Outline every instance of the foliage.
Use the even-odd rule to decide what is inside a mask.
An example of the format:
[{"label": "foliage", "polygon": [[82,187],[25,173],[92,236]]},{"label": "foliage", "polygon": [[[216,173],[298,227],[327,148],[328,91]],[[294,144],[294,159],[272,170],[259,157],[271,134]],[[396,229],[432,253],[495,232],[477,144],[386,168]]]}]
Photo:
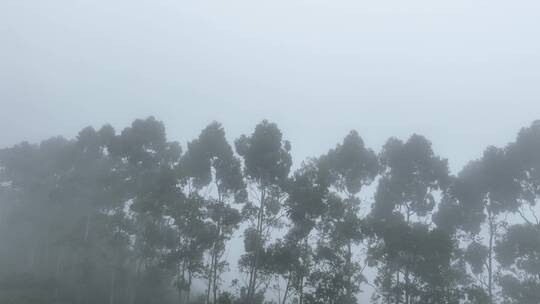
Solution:
[{"label": "foliage", "polygon": [[[449,173],[447,160],[436,155],[429,140],[416,134],[404,141],[391,137],[377,155],[354,130],[325,154],[293,167],[290,145],[276,124],[262,120],[250,135],[243,135],[230,145],[223,127],[214,121],[182,149],[180,143],[168,140],[163,123],[151,117],[137,120],[118,133],[109,124],[97,129],[86,127],[72,140],[54,136],[38,144],[22,143],[0,150],[0,257],[0,303],[30,303],[189,304],[354,304],[366,285],[371,287],[373,303],[420,304],[540,304],[540,220],[536,213],[540,190],[540,122],[522,129],[515,140],[504,147],[488,147],[480,159],[472,161],[454,176]],[[243,237],[243,252],[236,266],[228,252],[238,244],[237,237]],[[236,277],[230,285],[225,280],[225,273]]]}]

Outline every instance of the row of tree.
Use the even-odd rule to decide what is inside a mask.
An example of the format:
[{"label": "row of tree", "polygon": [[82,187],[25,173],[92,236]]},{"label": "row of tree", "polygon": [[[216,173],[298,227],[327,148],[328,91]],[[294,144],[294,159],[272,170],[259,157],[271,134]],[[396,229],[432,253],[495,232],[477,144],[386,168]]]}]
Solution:
[{"label": "row of tree", "polygon": [[[390,138],[378,154],[366,147],[358,133],[353,131],[326,154],[305,161],[292,173],[291,145],[275,124],[263,120],[251,134],[242,136],[230,145],[220,124],[212,123],[182,151],[180,144],[166,140],[164,124],[151,117],[144,120],[136,120],[118,134],[109,124],[97,130],[87,126],[73,141],[56,136],[37,145],[23,143],[0,151],[0,303],[160,304],[164,303],[247,304],[265,303],[332,304],[354,304],[365,286],[372,290],[372,303],[421,304],[495,303],[540,304],[540,222],[534,209],[540,194],[540,122],[520,131],[515,141],[503,148],[489,147],[482,158],[471,162],[456,176],[449,174],[447,160],[437,156],[426,138],[413,134],[407,141]],[[224,283],[223,274],[229,271],[228,248],[233,238],[243,233],[244,252],[232,271],[238,278]]]}]

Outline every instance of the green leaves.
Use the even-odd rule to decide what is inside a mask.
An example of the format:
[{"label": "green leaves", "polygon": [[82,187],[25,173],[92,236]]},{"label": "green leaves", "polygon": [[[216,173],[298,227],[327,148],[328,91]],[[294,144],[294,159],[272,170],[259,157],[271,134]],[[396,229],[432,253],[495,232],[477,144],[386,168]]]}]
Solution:
[{"label": "green leaves", "polygon": [[431,147],[431,143],[421,136],[413,135],[405,143],[397,139],[390,139],[383,148],[380,156],[382,168],[382,179],[379,184],[376,195],[376,202],[373,209],[374,217],[388,217],[397,209],[403,206],[406,210],[404,215],[406,219],[413,215],[424,217],[435,208],[434,191],[445,191],[449,181],[449,174],[446,160],[435,155]]},{"label": "green leaves", "polygon": [[243,158],[244,176],[249,185],[252,192],[245,202],[242,213],[251,224],[244,235],[244,246],[247,253],[243,255],[240,262],[244,271],[248,274],[249,279],[246,298],[248,302],[254,301],[258,292],[257,290],[261,280],[265,278],[268,264],[266,253],[270,235],[283,225],[280,215],[283,203],[286,198],[285,190],[288,183],[289,174],[292,163],[290,152],[290,142],[282,140],[282,135],[276,124],[264,120],[255,127],[255,131],[250,136],[242,135],[235,143],[237,153]]},{"label": "green leaves", "polygon": [[290,154],[291,146],[289,142],[282,139],[282,134],[276,125],[265,120],[256,126],[255,130],[251,136],[241,136],[235,143],[237,153],[244,159],[245,170],[246,176],[257,181],[263,185],[274,185],[283,184],[287,179],[292,163],[292,159]]},{"label": "green leaves", "polygon": [[515,277],[508,274],[503,276],[500,280],[500,284],[502,288],[503,297],[507,301],[504,303],[515,304],[535,304],[540,302],[540,285],[538,280],[529,278],[521,281]]},{"label": "green leaves", "polygon": [[499,283],[502,289],[503,294],[509,303],[538,303],[540,300],[540,227],[527,224],[509,226],[506,233],[498,243],[496,249],[497,259],[505,269],[510,270],[512,273],[506,273],[499,279]]},{"label": "green leaves", "polygon": [[473,273],[478,274],[483,272],[487,262],[489,251],[487,247],[477,242],[473,242],[468,245],[467,249],[466,249],[464,258],[468,262],[472,269]]},{"label": "green leaves", "polygon": [[333,185],[340,191],[346,191],[352,195],[357,194],[363,186],[371,184],[378,172],[378,162],[375,153],[370,149],[366,148],[363,141],[356,131],[351,131],[344,139],[342,144],[338,144],[335,149],[330,150],[327,155],[322,158],[320,162],[327,162],[326,166],[329,170]]},{"label": "green leaves", "polygon": [[[203,129],[197,138],[187,143],[184,155],[180,144],[167,140],[164,124],[151,117],[137,120],[118,134],[109,124],[97,129],[87,127],[80,131],[74,141],[55,136],[37,145],[23,143],[0,151],[0,242],[5,245],[0,252],[0,269],[13,274],[13,281],[0,277],[2,293],[33,302],[40,295],[55,302],[104,303],[113,299],[117,303],[210,303],[249,304],[273,301],[271,287],[280,295],[280,303],[322,304],[356,303],[363,283],[369,282],[376,290],[373,303],[478,304],[482,303],[531,304],[540,303],[540,224],[536,212],[540,189],[540,123],[536,122],[520,131],[515,141],[502,148],[488,147],[480,159],[471,162],[456,176],[450,176],[447,160],[436,155],[429,140],[416,134],[404,141],[391,137],[378,155],[367,147],[357,132],[353,131],[325,155],[307,160],[291,175],[291,146],[275,123],[261,121],[252,132],[237,139],[233,150],[221,125],[215,121]],[[223,273],[229,268],[228,247],[240,227],[245,228],[237,234],[244,237],[244,252],[238,264],[245,277],[233,281],[238,290],[223,291]],[[192,301],[193,286],[207,286],[203,296]],[[376,278],[365,275],[364,267],[377,268]],[[20,280],[22,271],[29,275]]]},{"label": "green leaves", "polygon": [[[438,292],[445,295],[449,293],[445,290],[457,282],[451,275],[453,242],[448,234],[442,230],[434,229],[428,223],[432,222],[431,215],[438,203],[437,198],[442,196],[446,190],[450,180],[447,161],[435,155],[429,141],[423,137],[415,134],[405,142],[395,138],[388,140],[379,156],[381,167],[381,175],[376,192],[370,220],[371,229],[376,237],[373,243],[377,245],[370,250],[370,262],[376,261],[379,268],[379,276],[376,282],[386,295],[396,299],[402,299],[407,303],[413,303],[417,301],[436,302],[443,299],[431,300],[438,297]],[[453,211],[448,208],[445,212]]]}]

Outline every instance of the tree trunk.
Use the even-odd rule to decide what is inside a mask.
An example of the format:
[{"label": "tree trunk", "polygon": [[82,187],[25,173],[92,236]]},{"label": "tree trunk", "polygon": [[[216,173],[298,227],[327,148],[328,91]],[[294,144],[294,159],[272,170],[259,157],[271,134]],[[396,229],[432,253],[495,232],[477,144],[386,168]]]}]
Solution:
[{"label": "tree trunk", "polygon": [[[405,279],[404,298],[404,302],[405,304],[409,304],[409,300],[410,294],[409,296],[410,281],[410,277],[409,266],[408,255],[407,257],[405,266],[404,281]],[[406,216],[407,226],[411,227],[410,226],[410,222],[411,212],[410,208],[408,204],[404,204],[406,205]]]},{"label": "tree trunk", "polygon": [[190,269],[188,272],[188,276],[187,293],[187,302],[185,303],[190,303],[191,290],[192,282],[192,272]]},{"label": "tree trunk", "polygon": [[214,304],[217,302],[218,284],[218,268],[219,258],[217,252],[216,255],[216,259],[214,271],[213,276],[213,302]]},{"label": "tree trunk", "polygon": [[299,297],[299,304],[303,304],[303,290],[304,278],[303,275],[300,279],[299,294],[300,292]]},{"label": "tree trunk", "polygon": [[287,297],[290,286],[291,280],[291,276],[292,278],[291,274],[289,274],[289,278],[288,278],[286,287],[283,298],[282,303],[283,304],[287,303],[286,302]]},{"label": "tree trunk", "polygon": [[182,285],[184,280],[185,270],[185,266],[180,260],[178,263],[178,287],[177,285],[178,293],[178,303],[181,304],[183,303],[183,287]]},{"label": "tree trunk", "polygon": [[212,247],[211,253],[211,257],[210,270],[208,280],[208,286],[206,298],[207,304],[210,304],[211,292],[213,295],[213,302],[211,303],[216,303],[217,299],[218,283],[217,281],[218,277],[219,256],[220,256],[219,250],[217,244],[221,238],[221,220],[218,220],[218,226],[217,230],[218,230],[216,238]]},{"label": "tree trunk", "polygon": [[[248,287],[248,293],[247,298],[251,301],[253,301],[255,293],[257,277],[258,265],[258,260],[260,252],[260,248],[263,244],[258,244],[255,249],[254,256],[252,260],[252,264],[250,268],[250,279]],[[263,187],[261,191],[260,207],[257,222],[257,235],[258,239],[262,242],[262,236],[264,221],[265,202],[266,194],[266,189]]]},{"label": "tree trunk", "polygon": [[212,286],[213,275],[214,267],[214,260],[215,252],[214,254],[215,248],[215,242],[211,253],[211,258],[210,267],[208,275],[208,283],[206,294],[206,304],[210,304],[210,297]]},{"label": "tree trunk", "polygon": [[352,294],[352,286],[351,288],[352,282],[352,253],[351,242],[350,240],[347,244],[347,248],[346,265],[347,284],[347,293],[348,299]]},{"label": "tree trunk", "polygon": [[396,283],[397,288],[396,301],[397,304],[401,303],[401,299],[400,282],[400,276],[399,269],[398,267],[396,274],[397,278]]},{"label": "tree trunk", "polygon": [[489,304],[493,304],[493,248],[494,244],[495,230],[494,217],[490,209],[488,207],[489,234],[489,240],[488,263],[488,284]]},{"label": "tree trunk", "polygon": [[409,292],[410,284],[410,275],[409,271],[408,266],[406,266],[405,275],[405,288],[404,292],[405,300],[404,298],[405,304],[409,304],[410,302],[409,298],[410,296]]}]

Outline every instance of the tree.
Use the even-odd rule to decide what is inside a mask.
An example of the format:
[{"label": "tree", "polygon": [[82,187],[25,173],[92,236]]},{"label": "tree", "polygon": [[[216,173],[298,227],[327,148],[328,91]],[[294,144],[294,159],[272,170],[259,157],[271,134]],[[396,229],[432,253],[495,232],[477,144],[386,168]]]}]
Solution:
[{"label": "tree", "polygon": [[241,220],[240,212],[230,204],[233,202],[244,202],[246,195],[245,184],[243,180],[240,161],[234,154],[225,137],[225,132],[219,123],[214,122],[205,128],[197,139],[188,144],[188,150],[182,161],[181,170],[184,176],[193,178],[196,189],[209,188],[207,192],[215,192],[202,197],[205,201],[207,220],[211,221],[211,230],[209,254],[209,261],[204,274],[207,280],[206,303],[216,303],[219,294],[220,276],[227,266],[227,262],[223,260],[227,242],[238,227]]},{"label": "tree", "polygon": [[496,248],[496,256],[501,265],[506,271],[499,280],[502,290],[503,297],[507,303],[531,304],[540,302],[540,225],[521,224],[517,224],[508,228],[507,232],[498,242]]},{"label": "tree", "polygon": [[[376,283],[385,302],[404,303],[426,303],[426,292],[431,292],[442,288],[442,277],[436,278],[433,274],[449,275],[449,268],[453,243],[448,236],[432,227],[431,215],[437,203],[436,197],[446,189],[449,179],[447,161],[435,155],[429,141],[423,137],[415,134],[405,142],[392,137],[384,146],[380,156],[381,168],[381,178],[378,185],[372,212],[372,227],[379,240],[371,249],[371,258],[379,267],[379,276]],[[428,247],[424,246],[425,240],[432,240]]]},{"label": "tree", "polygon": [[[449,194],[449,199],[441,207],[437,221],[447,229],[463,231],[465,235],[461,240],[469,243],[464,256],[469,264],[479,286],[484,289],[491,304],[495,302],[495,279],[496,267],[494,252],[495,245],[505,221],[503,217],[506,213],[518,211],[520,204],[519,199],[520,185],[516,178],[517,174],[516,168],[512,164],[505,149],[490,147],[484,152],[482,159],[471,162],[461,171],[453,182]],[[487,236],[487,241],[482,235],[483,230]]]},{"label": "tree", "polygon": [[[168,141],[163,123],[150,117],[136,120],[118,134],[109,124],[97,129],[86,127],[73,139],[54,137],[37,144],[22,143],[0,150],[0,245],[0,303],[217,304],[355,304],[363,283],[374,283],[373,303],[426,304],[535,304],[540,302],[540,218],[537,213],[540,194],[540,121],[520,130],[516,140],[502,148],[488,147],[480,159],[472,161],[455,176],[449,176],[447,161],[435,154],[429,140],[414,134],[406,142],[391,137],[377,156],[354,130],[325,155],[304,161],[291,176],[290,146],[275,124],[264,121],[257,125],[253,133],[235,140],[236,155],[227,141],[222,125],[214,122],[204,128],[198,137],[188,143],[184,155],[179,143]],[[227,247],[244,219],[247,225],[243,231],[245,252],[238,263],[247,278],[245,285],[235,278],[230,287],[223,286],[221,277],[228,268]],[[364,276],[366,267],[374,267],[379,271],[373,281]],[[375,190],[371,207],[370,189]],[[277,291],[275,298],[267,291]]]},{"label": "tree", "polygon": [[352,131],[344,138],[343,143],[339,144],[320,160],[321,170],[327,170],[330,193],[325,198],[325,211],[318,225],[319,238],[314,258],[317,269],[310,275],[310,283],[314,288],[313,295],[309,296],[310,302],[323,303],[356,303],[356,294],[360,289],[360,284],[364,279],[362,275],[362,268],[354,255],[353,249],[363,241],[365,234],[363,230],[364,221],[360,214],[361,208],[361,201],[358,195],[361,190],[372,182],[378,173],[378,164],[376,154],[370,149],[366,148],[363,141],[356,131]]},{"label": "tree", "polygon": [[[21,248],[29,253],[29,274],[36,280],[53,280],[54,284],[52,288],[54,301],[114,302],[119,297],[115,295],[115,290],[126,287],[115,283],[116,277],[129,271],[129,241],[130,226],[123,208],[126,197],[122,185],[122,176],[118,173],[119,164],[109,153],[110,144],[115,135],[111,126],[105,126],[98,131],[88,127],[81,131],[76,140],[70,141],[60,138],[55,138],[44,141],[38,146],[24,145],[5,150],[1,161],[12,188],[17,194],[17,198],[21,203],[14,209],[21,217],[31,219],[26,228],[11,226],[11,234],[21,238]],[[109,284],[103,284],[105,276]],[[25,229],[32,233],[25,234]]]},{"label": "tree", "polygon": [[294,290],[297,295],[298,303],[303,304],[305,296],[305,286],[313,268],[313,247],[309,240],[320,221],[322,216],[327,211],[326,199],[329,192],[330,180],[330,176],[327,168],[321,168],[321,164],[320,159],[313,159],[303,163],[301,168],[296,171],[290,181],[287,188],[288,196],[286,203],[286,210],[290,222],[288,231],[285,237],[284,246],[280,247],[283,251],[288,251],[287,255],[281,254],[281,257],[288,257],[278,261],[281,267],[277,267],[278,273],[284,277],[287,283],[286,289],[283,299],[283,303],[289,294],[289,290]]},{"label": "tree", "polygon": [[252,135],[248,136],[242,135],[235,143],[237,153],[242,157],[244,164],[244,175],[250,190],[250,197],[243,207],[242,214],[250,223],[250,227],[244,231],[244,245],[246,252],[240,260],[241,267],[248,275],[247,291],[246,298],[247,303],[253,303],[262,278],[265,274],[261,271],[263,263],[261,258],[264,253],[271,234],[275,228],[281,225],[280,214],[283,202],[287,198],[284,189],[292,163],[290,152],[290,142],[282,140],[282,134],[276,125],[265,120],[257,125]]},{"label": "tree", "polygon": [[503,299],[508,303],[540,303],[540,221],[535,209],[540,193],[540,122],[536,121],[531,126],[520,131],[515,142],[510,144],[505,148],[511,167],[517,169],[517,179],[520,189],[518,199],[520,204],[517,211],[523,221],[523,224],[515,224],[508,227],[496,244],[495,251],[497,260],[502,267],[502,272],[498,280],[502,290]]},{"label": "tree", "polygon": [[181,149],[178,143],[167,141],[164,124],[152,117],[145,119],[137,119],[112,140],[109,149],[110,156],[117,160],[120,166],[114,170],[122,176],[122,189],[127,192],[126,203],[121,207],[128,209],[131,213],[129,217],[133,223],[133,231],[130,235],[133,251],[133,262],[130,289],[130,302],[145,303],[152,301],[159,302],[167,293],[167,289],[155,284],[158,282],[168,282],[171,278],[170,271],[163,271],[162,266],[166,250],[170,247],[175,234],[166,215],[172,205],[185,200],[183,193],[177,189],[178,177],[175,169],[181,157]]}]

